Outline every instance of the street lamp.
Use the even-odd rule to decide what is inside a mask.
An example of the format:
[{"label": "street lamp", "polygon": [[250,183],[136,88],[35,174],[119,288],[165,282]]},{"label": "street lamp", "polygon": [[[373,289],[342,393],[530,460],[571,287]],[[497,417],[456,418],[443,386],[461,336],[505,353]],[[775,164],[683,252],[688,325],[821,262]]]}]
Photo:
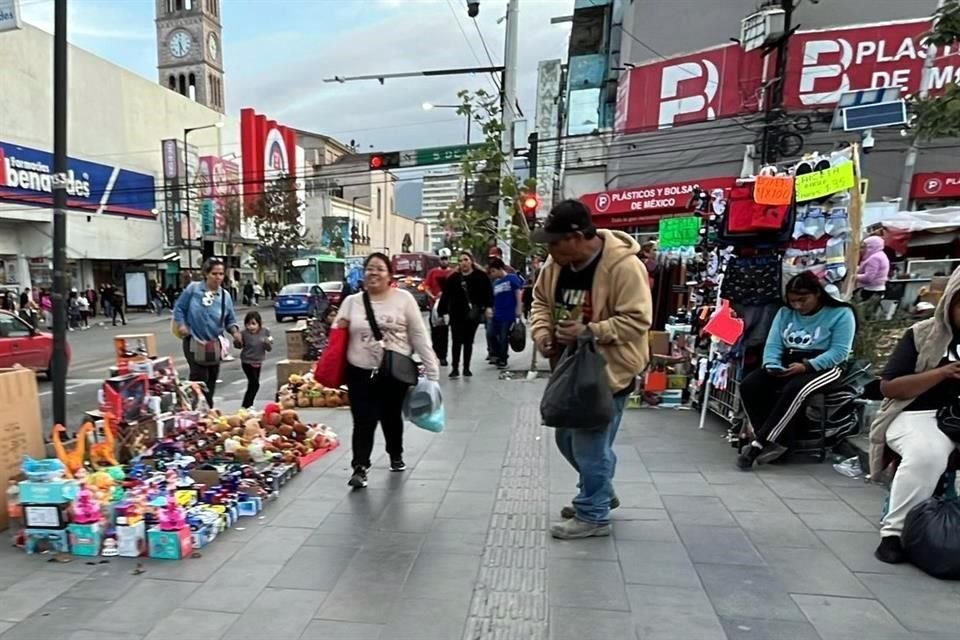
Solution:
[{"label": "street lamp", "polygon": [[187,216],[187,240],[188,268],[191,274],[191,280],[193,270],[192,251],[193,239],[192,220],[190,208],[190,187],[188,141],[188,136],[191,132],[213,128],[219,129],[223,127],[223,122],[221,121],[212,124],[184,129],[183,140],[184,146],[185,194],[185,209]]}]

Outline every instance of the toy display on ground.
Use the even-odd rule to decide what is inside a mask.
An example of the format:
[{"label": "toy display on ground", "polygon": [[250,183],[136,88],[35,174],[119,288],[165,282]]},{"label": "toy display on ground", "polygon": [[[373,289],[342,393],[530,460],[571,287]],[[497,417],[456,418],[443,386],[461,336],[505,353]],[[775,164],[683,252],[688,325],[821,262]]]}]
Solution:
[{"label": "toy display on ground", "polygon": [[[5,492],[6,512],[17,545],[30,554],[49,552],[79,556],[140,557],[174,560],[186,558],[235,525],[240,518],[254,516],[299,472],[339,445],[338,435],[327,425],[310,422],[293,409],[269,402],[262,411],[243,410],[232,415],[206,407],[201,384],[180,382],[171,360],[120,344],[117,349],[119,370],[103,384],[100,410],[89,412],[72,443],[65,426],[55,426],[51,442],[56,458],[22,457],[22,481],[11,480]],[[292,395],[309,394],[311,405],[318,395],[332,406],[347,404],[345,391],[318,389],[312,380],[294,379]],[[144,335],[131,338],[144,345],[153,344]]]},{"label": "toy display on ground", "polygon": [[314,380],[312,374],[307,373],[303,375],[293,374],[287,378],[287,383],[282,385],[278,393],[278,401],[284,409],[302,408],[336,408],[349,406],[349,393],[342,389],[334,389],[325,387]]}]

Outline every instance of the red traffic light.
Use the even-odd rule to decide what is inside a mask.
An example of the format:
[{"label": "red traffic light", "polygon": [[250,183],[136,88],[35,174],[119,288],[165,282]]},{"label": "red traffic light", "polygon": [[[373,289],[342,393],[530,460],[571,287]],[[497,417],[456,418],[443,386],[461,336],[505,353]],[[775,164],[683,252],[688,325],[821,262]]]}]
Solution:
[{"label": "red traffic light", "polygon": [[384,164],[384,159],[382,155],[376,154],[370,156],[369,163],[369,167],[373,170],[377,170],[382,168]]},{"label": "red traffic light", "polygon": [[372,153],[369,157],[369,170],[386,170],[400,167],[400,156],[399,152],[386,152],[384,153]]},{"label": "red traffic light", "polygon": [[521,212],[525,215],[528,216],[536,214],[537,210],[539,209],[540,203],[538,196],[535,194],[526,194],[521,196],[520,203]]}]

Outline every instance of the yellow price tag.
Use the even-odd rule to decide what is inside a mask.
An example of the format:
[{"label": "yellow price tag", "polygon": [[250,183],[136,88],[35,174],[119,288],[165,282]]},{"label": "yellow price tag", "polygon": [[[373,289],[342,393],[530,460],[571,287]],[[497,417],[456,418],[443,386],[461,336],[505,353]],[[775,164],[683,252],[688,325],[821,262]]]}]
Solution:
[{"label": "yellow price tag", "polygon": [[796,201],[801,202],[806,202],[851,189],[855,184],[853,161],[844,163],[821,171],[795,177]]}]

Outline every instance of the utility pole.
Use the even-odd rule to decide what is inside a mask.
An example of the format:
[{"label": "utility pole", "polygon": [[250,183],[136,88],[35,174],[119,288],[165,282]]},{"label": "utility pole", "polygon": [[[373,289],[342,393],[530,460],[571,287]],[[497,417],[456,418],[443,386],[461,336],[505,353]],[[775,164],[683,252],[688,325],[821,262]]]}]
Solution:
[{"label": "utility pole", "polygon": [[68,85],[67,0],[55,0],[53,74],[53,133],[54,165],[53,198],[54,203],[53,224],[53,351],[52,359],[53,417],[55,424],[66,425],[66,329],[67,307],[66,256],[67,232],[66,221],[67,191],[66,178],[68,171],[67,151],[68,97]]},{"label": "utility pole", "polygon": [[[918,152],[918,137],[914,135],[906,153],[899,191],[900,205],[900,210],[909,210],[911,202],[910,196],[912,183],[916,167]],[[932,72],[937,52],[936,46],[932,44],[927,47],[926,56],[922,70],[921,82],[918,97],[921,101],[928,98]],[[944,0],[937,0],[937,16],[945,4]]]},{"label": "utility pole", "polygon": [[[514,175],[513,161],[514,157],[513,134],[516,104],[516,84],[517,76],[519,0],[509,0],[507,9],[505,42],[504,67],[502,78],[502,121],[503,127],[501,149],[505,157],[500,171],[501,187],[505,179]],[[508,233],[511,227],[513,212],[508,210],[503,198],[498,198],[498,244],[502,252],[504,262],[510,265],[511,251],[509,243],[503,237]]]},{"label": "utility pole", "polygon": [[784,13],[784,31],[775,48],[777,55],[775,71],[777,80],[773,84],[770,98],[767,103],[765,111],[765,123],[762,134],[760,160],[762,164],[767,164],[770,160],[770,147],[777,143],[776,139],[771,139],[771,132],[774,122],[779,118],[783,104],[785,77],[786,79],[788,47],[793,28],[792,20],[795,7],[795,0],[773,0],[766,5],[769,6],[779,4]]}]

